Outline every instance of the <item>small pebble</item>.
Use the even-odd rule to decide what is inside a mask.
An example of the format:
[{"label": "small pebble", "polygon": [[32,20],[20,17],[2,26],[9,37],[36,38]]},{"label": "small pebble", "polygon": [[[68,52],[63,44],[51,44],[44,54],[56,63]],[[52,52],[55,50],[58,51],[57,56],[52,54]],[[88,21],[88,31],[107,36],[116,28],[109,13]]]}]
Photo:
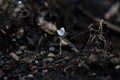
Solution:
[{"label": "small pebble", "polygon": [[119,70],[120,69],[120,65],[116,65],[118,66],[115,66],[115,69]]},{"label": "small pebble", "polygon": [[45,62],[44,64],[43,62],[42,69],[46,69],[48,66]]},{"label": "small pebble", "polygon": [[59,55],[58,53],[56,56],[57,59],[60,59],[61,57],[60,53]]},{"label": "small pebble", "polygon": [[25,80],[25,77],[20,77],[19,80]]},{"label": "small pebble", "polygon": [[58,64],[54,64],[55,67],[59,67],[61,65]]},{"label": "small pebble", "polygon": [[41,71],[44,73],[47,73],[49,71],[46,69]]},{"label": "small pebble", "polygon": [[30,78],[33,78],[33,74],[28,74],[29,79]]},{"label": "small pebble", "polygon": [[35,59],[35,63],[38,64],[40,62],[36,60]]},{"label": "small pebble", "polygon": [[55,60],[52,58],[46,58],[42,60],[44,61],[42,62],[53,62]]},{"label": "small pebble", "polygon": [[115,64],[119,63],[119,58],[113,58],[112,57],[111,62]]},{"label": "small pebble", "polygon": [[55,48],[54,47],[50,47],[49,50],[50,51],[55,51]]},{"label": "small pebble", "polygon": [[92,73],[93,76],[97,75],[95,74],[97,73]]},{"label": "small pebble", "polygon": [[4,80],[8,80],[8,77],[4,77]]},{"label": "small pebble", "polygon": [[10,41],[16,42],[16,39],[14,38]]},{"label": "small pebble", "polygon": [[22,54],[23,52],[21,50],[17,50],[16,53],[18,55]]},{"label": "small pebble", "polygon": [[17,31],[17,37],[18,39],[22,37],[24,34],[24,30],[25,29],[21,28]]},{"label": "small pebble", "polygon": [[56,56],[52,53],[50,53],[49,52],[48,57],[54,58]]},{"label": "small pebble", "polygon": [[27,63],[31,63],[35,60],[34,59],[29,57],[25,57],[21,59],[22,61]]},{"label": "small pebble", "polygon": [[40,55],[44,55],[46,52],[47,51],[42,51],[41,50]]},{"label": "small pebble", "polygon": [[9,29],[11,27],[7,25],[6,27],[5,25],[6,29]]},{"label": "small pebble", "polygon": [[20,72],[20,70],[16,69],[15,72],[17,74],[21,73]]},{"label": "small pebble", "polygon": [[20,46],[20,48],[19,46],[20,50],[25,50],[26,46]]},{"label": "small pebble", "polygon": [[82,67],[82,64],[80,63],[79,62],[78,67]]}]

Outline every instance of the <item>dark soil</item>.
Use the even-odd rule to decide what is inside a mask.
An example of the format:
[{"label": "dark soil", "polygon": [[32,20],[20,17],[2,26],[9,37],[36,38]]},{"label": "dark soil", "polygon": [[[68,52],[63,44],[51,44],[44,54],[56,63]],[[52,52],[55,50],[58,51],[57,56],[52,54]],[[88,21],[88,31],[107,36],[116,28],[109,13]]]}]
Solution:
[{"label": "dark soil", "polygon": [[[119,38],[120,32],[119,33],[120,23],[120,3],[119,8],[117,13],[108,19],[105,18],[105,15],[110,9],[113,5],[120,2],[119,0],[0,0],[0,80],[120,80],[120,36]],[[65,33],[62,37],[56,31],[59,30],[63,27],[65,29]],[[114,27],[117,27],[117,30],[108,26],[114,25]],[[60,45],[61,40],[64,41],[61,46],[61,52],[60,49]],[[100,21],[96,21],[96,19],[100,19]],[[105,21],[109,23],[104,24]],[[89,14],[85,14],[86,11]],[[102,23],[102,18],[104,20]],[[89,25],[94,24],[91,26]],[[107,24],[110,23],[110,25]]]}]

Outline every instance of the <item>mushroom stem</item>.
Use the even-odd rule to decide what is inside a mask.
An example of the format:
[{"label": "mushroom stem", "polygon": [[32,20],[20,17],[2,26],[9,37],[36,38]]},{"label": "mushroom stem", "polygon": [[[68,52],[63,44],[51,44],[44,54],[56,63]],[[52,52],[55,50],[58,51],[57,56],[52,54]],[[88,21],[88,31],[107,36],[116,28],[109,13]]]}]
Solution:
[{"label": "mushroom stem", "polygon": [[60,35],[60,47],[59,48],[60,52],[60,56],[62,53],[62,48],[61,50],[62,44],[62,37]]}]

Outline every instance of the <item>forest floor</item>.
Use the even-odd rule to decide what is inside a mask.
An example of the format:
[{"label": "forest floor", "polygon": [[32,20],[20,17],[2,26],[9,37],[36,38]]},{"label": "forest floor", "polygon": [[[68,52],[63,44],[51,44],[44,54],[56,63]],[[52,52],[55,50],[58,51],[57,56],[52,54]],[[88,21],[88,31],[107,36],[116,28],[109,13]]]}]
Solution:
[{"label": "forest floor", "polygon": [[28,0],[0,0],[0,80],[120,80],[120,36],[119,38],[120,32],[120,1],[118,0],[69,0]]}]

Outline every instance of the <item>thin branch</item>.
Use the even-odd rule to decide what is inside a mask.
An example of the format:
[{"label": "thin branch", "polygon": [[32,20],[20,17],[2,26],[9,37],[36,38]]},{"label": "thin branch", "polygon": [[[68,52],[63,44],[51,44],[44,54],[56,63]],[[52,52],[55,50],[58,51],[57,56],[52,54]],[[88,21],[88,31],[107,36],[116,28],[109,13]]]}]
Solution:
[{"label": "thin branch", "polygon": [[[91,14],[91,13],[84,9],[80,6],[79,9],[81,12],[92,20],[98,23],[103,19],[101,19],[96,17]],[[103,23],[103,24],[107,24],[107,28],[108,28],[119,33],[120,33],[120,27],[119,27],[108,22],[104,20]]]}]

